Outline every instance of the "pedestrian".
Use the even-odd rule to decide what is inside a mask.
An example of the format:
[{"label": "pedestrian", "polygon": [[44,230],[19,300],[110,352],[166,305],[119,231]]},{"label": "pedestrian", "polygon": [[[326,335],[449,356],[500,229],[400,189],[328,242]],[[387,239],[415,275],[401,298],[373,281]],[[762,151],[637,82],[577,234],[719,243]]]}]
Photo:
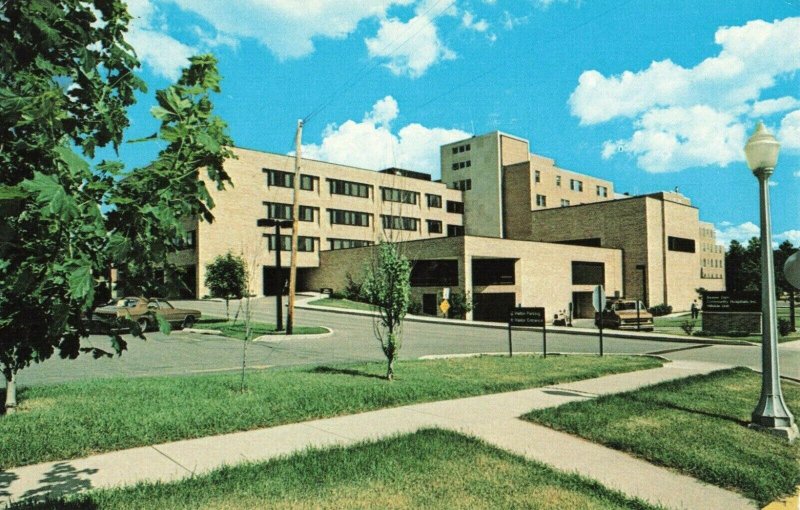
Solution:
[{"label": "pedestrian", "polygon": [[691,305],[691,315],[692,319],[697,319],[699,316],[699,309],[697,305],[697,301],[695,300],[694,300]]}]

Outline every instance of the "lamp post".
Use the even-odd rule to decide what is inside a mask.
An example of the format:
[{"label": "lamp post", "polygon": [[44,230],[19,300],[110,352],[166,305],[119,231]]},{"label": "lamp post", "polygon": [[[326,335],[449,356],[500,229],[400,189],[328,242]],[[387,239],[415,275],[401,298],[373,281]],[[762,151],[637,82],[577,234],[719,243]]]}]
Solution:
[{"label": "lamp post", "polygon": [[777,323],[776,292],[772,246],[771,223],[769,199],[769,178],[772,174],[777,163],[780,145],[773,135],[766,130],[763,122],[759,122],[754,132],[746,143],[744,150],[747,164],[759,182],[761,262],[762,334],[762,386],[760,399],[752,415],[752,426],[766,429],[791,441],[798,437],[798,429],[793,416],[784,402],[780,382],[777,339]]},{"label": "lamp post", "polygon": [[276,231],[275,235],[276,259],[276,270],[280,281],[277,286],[276,305],[276,331],[283,331],[282,301],[283,283],[281,260],[281,249],[282,247],[280,231],[281,227],[288,228],[292,228],[293,224],[292,220],[279,220],[263,218],[257,220],[257,227],[275,227]]}]

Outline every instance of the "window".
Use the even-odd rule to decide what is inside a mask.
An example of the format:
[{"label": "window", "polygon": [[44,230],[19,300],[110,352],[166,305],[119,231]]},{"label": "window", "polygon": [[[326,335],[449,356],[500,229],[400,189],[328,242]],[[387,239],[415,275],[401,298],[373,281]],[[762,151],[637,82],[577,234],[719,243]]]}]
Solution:
[{"label": "window", "polygon": [[598,185],[597,188],[597,196],[603,197],[607,197],[608,195],[608,191],[607,187]]},{"label": "window", "polygon": [[[267,176],[267,184],[270,186],[293,188],[294,184],[294,173],[269,169],[263,169]],[[301,174],[300,187],[303,190],[315,190],[315,182],[319,180],[318,177],[309,175]]]},{"label": "window", "polygon": [[562,176],[558,175],[556,177],[556,186],[560,187],[561,185],[561,177]]},{"label": "window", "polygon": [[382,187],[382,197],[384,201],[405,203],[415,205],[418,203],[419,193],[411,191]]},{"label": "window", "polygon": [[471,167],[471,161],[469,160],[465,160],[467,161],[456,162],[452,164],[452,168],[453,170],[457,170]]},{"label": "window", "polygon": [[[298,252],[311,252],[315,251],[315,237],[298,236]],[[280,251],[291,251],[291,235],[281,235],[281,243]],[[268,236],[268,246],[270,251],[276,251],[276,236],[272,234]]]},{"label": "window", "polygon": [[311,222],[315,221],[315,211],[318,211],[319,209],[315,207],[306,206],[300,205],[299,208],[299,215],[298,220],[301,221]]},{"label": "window", "polygon": [[463,202],[452,201],[448,200],[446,203],[446,209],[448,213],[464,214],[464,206]]},{"label": "window", "polygon": [[570,206],[570,201],[565,199],[561,199],[560,204],[561,202],[561,207],[565,207]]},{"label": "window", "polygon": [[330,250],[333,250],[362,247],[374,245],[373,241],[363,240],[341,239],[329,238]]},{"label": "window", "polygon": [[471,190],[471,179],[468,179],[464,180],[460,180],[453,182],[452,186],[452,189],[457,189],[462,191],[466,191]]},{"label": "window", "polygon": [[458,261],[454,260],[417,260],[413,265],[410,280],[411,286],[416,287],[437,287],[458,286]]},{"label": "window", "polygon": [[459,168],[459,164],[457,162],[452,164],[452,170],[458,170]]},{"label": "window", "polygon": [[452,149],[452,153],[455,154],[456,154],[460,151],[458,151],[458,147],[453,147]]},{"label": "window", "polygon": [[690,239],[668,236],[668,248],[670,251],[674,251],[691,253],[695,253],[695,240]]},{"label": "window", "polygon": [[442,208],[442,198],[440,195],[430,194],[426,194],[427,200],[427,204],[429,208]]},{"label": "window", "polygon": [[547,206],[546,201],[546,196],[537,194],[536,197],[536,205],[540,207],[545,207]]},{"label": "window", "polygon": [[428,233],[435,233],[437,234],[442,233],[442,222],[437,220],[427,220]]},{"label": "window", "polygon": [[572,262],[572,285],[605,285],[605,271],[603,263],[575,261]]},{"label": "window", "polygon": [[391,230],[399,230],[414,231],[418,230],[418,224],[419,220],[415,218],[387,215],[381,215],[382,217],[383,228]]},{"label": "window", "polygon": [[574,191],[582,192],[583,190],[583,185],[582,181],[571,179],[570,182],[570,189]]},{"label": "window", "polygon": [[365,184],[347,181],[332,179],[328,179],[330,186],[330,194],[353,196],[364,198],[370,198],[370,189],[372,186]]},{"label": "window", "polygon": [[534,182],[538,183],[541,182],[541,174],[539,170],[535,170],[534,175]]},{"label": "window", "polygon": [[367,227],[370,226],[370,222],[371,214],[363,212],[332,209],[328,209],[330,222],[333,225],[346,225]]},{"label": "window", "polygon": [[452,237],[463,236],[464,234],[464,227],[460,225],[448,225],[447,228],[447,235],[448,237]]},{"label": "window", "polygon": [[[283,220],[292,220],[292,204],[274,203],[265,202],[267,218]],[[314,207],[299,205],[299,221],[313,222],[315,219],[315,211],[319,208]]]},{"label": "window", "polygon": [[493,285],[515,285],[515,259],[473,259],[472,264],[473,284],[478,286]]},{"label": "window", "polygon": [[193,231],[187,231],[183,237],[178,237],[175,241],[174,246],[179,250],[193,249],[196,245],[196,231],[192,230]]}]

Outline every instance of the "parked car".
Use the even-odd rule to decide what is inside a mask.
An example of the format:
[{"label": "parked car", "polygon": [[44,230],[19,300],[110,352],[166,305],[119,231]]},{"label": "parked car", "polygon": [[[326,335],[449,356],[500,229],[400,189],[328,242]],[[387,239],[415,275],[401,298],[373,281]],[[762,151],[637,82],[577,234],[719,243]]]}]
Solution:
[{"label": "parked car", "polygon": [[[625,330],[635,330],[652,331],[654,327],[653,316],[640,301],[638,301],[639,309],[637,316],[637,300],[633,299],[615,298],[607,300],[602,320],[604,327]],[[595,313],[595,325],[600,326],[600,313]]]},{"label": "parked car", "polygon": [[124,297],[95,310],[92,316],[92,324],[97,330],[104,326],[113,327],[118,319],[126,318],[137,322],[143,332],[157,328],[157,316],[162,317],[172,325],[183,328],[191,327],[201,315],[200,310],[176,308],[167,300],[155,298],[129,297]]}]

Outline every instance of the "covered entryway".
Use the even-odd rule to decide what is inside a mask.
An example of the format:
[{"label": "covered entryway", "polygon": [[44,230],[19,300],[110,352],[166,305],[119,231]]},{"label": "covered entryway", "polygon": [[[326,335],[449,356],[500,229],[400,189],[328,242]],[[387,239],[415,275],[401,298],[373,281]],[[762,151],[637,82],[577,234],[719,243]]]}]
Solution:
[{"label": "covered entryway", "polygon": [[473,320],[479,321],[500,322],[508,322],[509,309],[516,307],[516,297],[515,293],[483,293],[474,295],[474,301]]},{"label": "covered entryway", "polygon": [[277,268],[265,266],[263,268],[263,295],[268,296],[276,296],[280,290],[285,295],[288,291],[289,268],[281,268],[280,273]]},{"label": "covered entryway", "polygon": [[573,318],[594,318],[595,311],[592,302],[592,292],[573,292]]}]

